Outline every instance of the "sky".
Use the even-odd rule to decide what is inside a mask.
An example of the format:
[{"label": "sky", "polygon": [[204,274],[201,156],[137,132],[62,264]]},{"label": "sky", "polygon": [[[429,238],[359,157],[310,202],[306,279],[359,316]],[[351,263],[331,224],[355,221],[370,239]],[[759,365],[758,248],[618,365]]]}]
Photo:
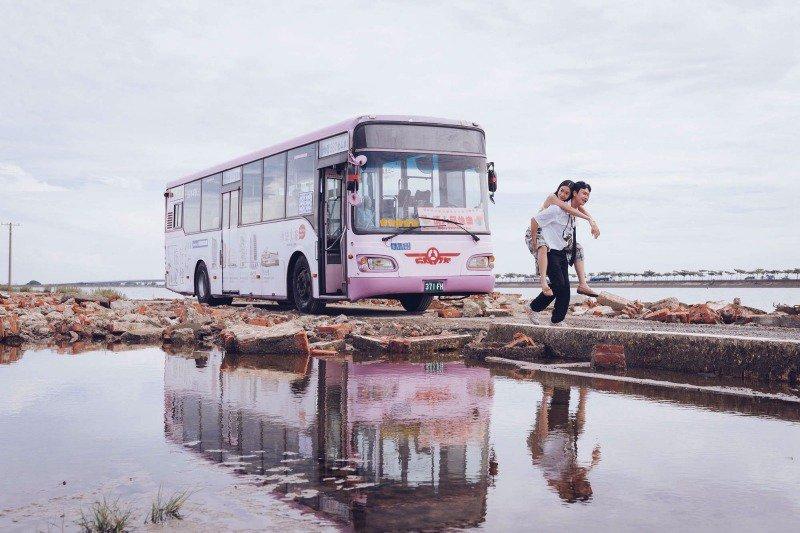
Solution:
[{"label": "sky", "polygon": [[[163,277],[163,191],[166,181],[353,116],[368,114],[410,114],[466,119],[480,123],[486,131],[488,158],[496,163],[500,187],[490,214],[498,272],[531,272],[533,264],[522,237],[531,215],[562,179],[585,179],[594,189],[587,207],[600,224],[601,238],[592,240],[584,223],[579,232],[589,271],[668,271],[676,269],[789,268],[800,266],[800,242],[793,196],[800,160],[800,5],[795,2],[374,2],[238,2],[223,6],[204,2],[0,2],[0,222],[14,221],[14,283],[151,278]],[[0,279],[5,282],[7,233],[0,233]]]}]

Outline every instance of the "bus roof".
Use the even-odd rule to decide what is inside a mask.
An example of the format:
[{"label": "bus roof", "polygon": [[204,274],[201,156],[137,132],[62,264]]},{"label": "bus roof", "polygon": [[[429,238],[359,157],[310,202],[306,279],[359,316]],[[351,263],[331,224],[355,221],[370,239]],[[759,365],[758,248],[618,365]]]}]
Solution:
[{"label": "bus roof", "polygon": [[481,129],[478,123],[462,120],[457,120],[431,117],[407,115],[362,115],[329,126],[244,155],[194,173],[186,175],[176,180],[168,182],[166,187],[171,188],[260,159],[323,139],[344,132],[351,132],[359,123],[372,122],[405,122],[467,127]]}]

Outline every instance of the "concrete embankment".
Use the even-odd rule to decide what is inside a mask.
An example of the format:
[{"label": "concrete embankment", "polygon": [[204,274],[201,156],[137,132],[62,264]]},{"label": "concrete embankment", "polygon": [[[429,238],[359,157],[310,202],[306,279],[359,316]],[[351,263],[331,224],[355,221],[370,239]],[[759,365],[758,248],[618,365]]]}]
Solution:
[{"label": "concrete embankment", "polygon": [[[543,356],[578,361],[590,361],[593,351],[597,345],[619,345],[623,347],[628,368],[658,369],[692,373],[706,373],[750,379],[796,383],[800,367],[800,341],[786,338],[741,336],[734,333],[724,335],[667,331],[648,331],[633,329],[590,328],[584,327],[559,327],[513,324],[492,324],[484,341],[505,344],[514,342],[514,336],[521,332],[544,347]],[[513,359],[513,354],[498,351],[498,355]]]},{"label": "concrete embankment", "polygon": [[[197,347],[222,346],[230,353],[263,354],[267,356],[294,353],[328,356],[346,356],[360,352],[364,354],[415,354],[457,350],[472,358],[499,357],[527,360],[556,357],[573,361],[589,361],[597,345],[612,346],[624,353],[627,368],[671,370],[795,384],[800,366],[800,331],[794,328],[719,323],[729,318],[752,320],[747,309],[732,303],[718,309],[683,309],[669,301],[644,305],[607,297],[598,303],[576,303],[568,326],[554,327],[523,324],[524,303],[513,295],[491,295],[456,301],[442,301],[424,315],[406,315],[395,305],[377,301],[362,305],[332,306],[327,315],[311,316],[279,311],[272,305],[237,305],[212,308],[189,300],[110,301],[78,295],[0,294],[0,343],[8,345],[100,343],[145,344]],[[660,305],[680,321],[666,323],[632,318],[621,320],[585,312],[605,306],[602,301],[621,310],[647,317]],[[711,324],[683,323],[694,318],[714,318]]]}]

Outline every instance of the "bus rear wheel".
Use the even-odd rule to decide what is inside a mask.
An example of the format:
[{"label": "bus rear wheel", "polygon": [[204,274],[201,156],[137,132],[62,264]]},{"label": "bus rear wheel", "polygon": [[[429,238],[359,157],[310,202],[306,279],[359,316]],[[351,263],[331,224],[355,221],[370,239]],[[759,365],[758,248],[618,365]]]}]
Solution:
[{"label": "bus rear wheel", "polygon": [[199,303],[211,305],[211,301],[212,299],[209,280],[207,270],[204,264],[199,264],[196,270],[195,277],[195,294]]},{"label": "bus rear wheel", "polygon": [[218,298],[211,295],[210,283],[207,270],[204,264],[200,264],[196,270],[195,281],[195,294],[199,303],[212,306],[221,305],[230,305],[232,302],[232,297],[224,297]]},{"label": "bus rear wheel", "polygon": [[313,297],[313,288],[311,271],[308,262],[305,257],[301,257],[295,262],[292,274],[292,292],[291,297],[296,309],[302,313],[315,314],[321,313],[325,307],[325,302]]},{"label": "bus rear wheel", "polygon": [[430,305],[433,299],[433,296],[420,294],[416,294],[412,295],[406,295],[399,298],[399,300],[404,309],[409,312],[420,313],[425,311]]}]

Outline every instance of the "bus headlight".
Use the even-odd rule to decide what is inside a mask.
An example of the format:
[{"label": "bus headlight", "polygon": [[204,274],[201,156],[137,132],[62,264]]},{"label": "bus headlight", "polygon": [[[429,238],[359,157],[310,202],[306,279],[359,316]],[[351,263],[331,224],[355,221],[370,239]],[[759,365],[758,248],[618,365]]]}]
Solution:
[{"label": "bus headlight", "polygon": [[471,270],[489,270],[493,269],[494,265],[494,259],[495,259],[493,255],[475,255],[470,258],[467,263],[467,268]]},{"label": "bus headlight", "polygon": [[357,262],[359,270],[363,272],[389,272],[397,270],[397,263],[391,257],[383,256],[365,256],[357,256]]}]

